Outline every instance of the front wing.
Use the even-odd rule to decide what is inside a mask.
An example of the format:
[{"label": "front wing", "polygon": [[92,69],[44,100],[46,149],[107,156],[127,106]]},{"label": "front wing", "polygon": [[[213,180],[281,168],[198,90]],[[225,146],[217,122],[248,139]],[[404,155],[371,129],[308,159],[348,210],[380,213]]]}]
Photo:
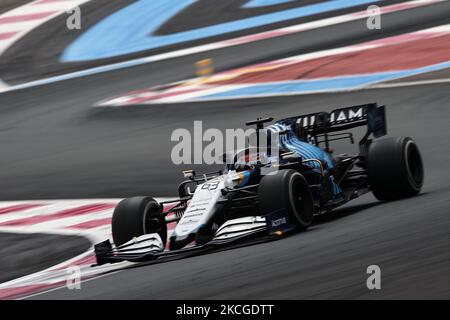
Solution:
[{"label": "front wing", "polygon": [[108,240],[94,245],[97,265],[126,261],[135,262],[140,262],[156,260],[165,257],[174,257],[195,254],[254,238],[268,238],[281,235],[296,228],[290,222],[284,212],[276,212],[265,217],[259,216],[252,216],[235,219],[227,221],[216,231],[214,236],[210,241],[203,245],[199,246],[196,245],[176,250],[169,251],[164,249],[164,245],[159,235],[155,233],[143,235],[135,238],[120,246],[115,246]]}]

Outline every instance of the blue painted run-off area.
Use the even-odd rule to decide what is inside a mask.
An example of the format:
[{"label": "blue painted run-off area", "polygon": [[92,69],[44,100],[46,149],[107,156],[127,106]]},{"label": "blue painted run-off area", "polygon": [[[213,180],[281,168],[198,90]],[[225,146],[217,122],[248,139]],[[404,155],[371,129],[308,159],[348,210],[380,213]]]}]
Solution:
[{"label": "blue painted run-off area", "polygon": [[351,75],[333,78],[288,81],[284,82],[277,82],[256,84],[241,88],[197,98],[194,100],[202,100],[227,98],[254,97],[272,95],[295,94],[310,92],[345,90],[359,88],[364,86],[381,82],[420,74],[444,69],[450,67],[450,61],[442,63],[415,69],[407,70],[386,72],[364,75]]},{"label": "blue painted run-off area", "polygon": [[[195,2],[194,0],[139,0],[104,19],[83,34],[65,50],[61,58],[62,62],[93,60],[114,57],[181,43],[219,35],[224,33],[233,32],[298,18],[310,16],[331,11],[377,2],[373,0],[336,0],[307,5],[234,21],[209,26],[168,35],[156,36],[152,34],[164,23]],[[268,5],[269,0],[253,0],[247,5]],[[277,0],[278,4],[287,1]]]}]

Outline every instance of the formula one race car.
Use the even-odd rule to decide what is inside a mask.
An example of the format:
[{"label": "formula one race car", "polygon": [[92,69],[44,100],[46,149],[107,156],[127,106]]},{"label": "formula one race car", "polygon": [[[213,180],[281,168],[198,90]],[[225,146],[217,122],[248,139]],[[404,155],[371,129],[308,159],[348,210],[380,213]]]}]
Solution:
[{"label": "formula one race car", "polygon": [[[310,226],[315,215],[323,214],[371,190],[378,200],[391,200],[414,196],[420,192],[424,177],[424,171],[420,153],[415,141],[407,137],[400,137],[377,139],[386,134],[385,108],[374,103],[338,109],[329,113],[325,112],[292,117],[280,120],[265,128],[263,123],[272,122],[272,118],[249,121],[246,125],[256,125],[257,133],[265,132],[268,138],[276,137],[279,147],[277,154],[272,154],[270,148],[260,148],[260,142],[236,153],[231,163],[227,163],[223,171],[198,175],[192,170],[184,172],[186,179],[178,187],[179,199],[159,203],[150,196],[128,198],[121,201],[115,209],[112,220],[112,234],[114,245],[108,240],[96,245],[95,250],[98,264],[127,260],[132,261],[143,261],[194,250],[211,248],[252,237],[274,237],[296,230],[304,230]],[[330,141],[347,140],[354,144],[353,133],[341,131],[367,125],[367,130],[359,143],[359,154],[345,154],[334,156],[330,148]],[[167,224],[177,222],[175,229],[168,238]],[[164,211],[162,207],[171,208]]]}]

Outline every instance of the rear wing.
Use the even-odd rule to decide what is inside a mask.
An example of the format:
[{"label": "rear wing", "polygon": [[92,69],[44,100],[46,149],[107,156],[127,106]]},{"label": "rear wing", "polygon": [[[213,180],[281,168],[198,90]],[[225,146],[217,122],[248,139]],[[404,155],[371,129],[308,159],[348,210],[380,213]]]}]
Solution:
[{"label": "rear wing", "polygon": [[307,133],[313,136],[320,134],[326,134],[332,132],[347,130],[353,128],[367,125],[367,136],[372,133],[375,138],[385,135],[387,133],[385,109],[385,106],[378,106],[377,103],[366,104],[336,109],[330,112],[321,112],[297,116],[283,119],[276,122],[290,126],[293,130],[303,130]]}]

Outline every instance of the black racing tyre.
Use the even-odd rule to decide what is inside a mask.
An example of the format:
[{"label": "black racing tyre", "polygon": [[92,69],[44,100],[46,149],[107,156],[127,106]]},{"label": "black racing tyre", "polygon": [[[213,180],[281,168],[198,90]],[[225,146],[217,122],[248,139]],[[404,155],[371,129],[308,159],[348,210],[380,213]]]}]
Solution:
[{"label": "black racing tyre", "polygon": [[112,236],[115,244],[118,246],[125,243],[133,238],[146,234],[155,233],[159,234],[165,246],[167,238],[167,227],[161,206],[156,200],[151,197],[133,197],[122,200],[115,208],[112,218]]},{"label": "black racing tyre", "polygon": [[369,147],[367,161],[367,172],[370,186],[375,197],[380,200],[394,200],[413,196],[418,194],[422,188],[424,177],[424,169],[420,152],[414,140],[408,137],[392,137],[373,141]]},{"label": "black racing tyre", "polygon": [[293,223],[301,230],[308,228],[312,223],[314,212],[314,206],[311,191],[308,183],[302,174],[292,169],[278,171],[274,174],[265,175],[261,180],[258,189],[258,203],[260,214],[265,215],[280,209],[286,209],[288,212]]}]

